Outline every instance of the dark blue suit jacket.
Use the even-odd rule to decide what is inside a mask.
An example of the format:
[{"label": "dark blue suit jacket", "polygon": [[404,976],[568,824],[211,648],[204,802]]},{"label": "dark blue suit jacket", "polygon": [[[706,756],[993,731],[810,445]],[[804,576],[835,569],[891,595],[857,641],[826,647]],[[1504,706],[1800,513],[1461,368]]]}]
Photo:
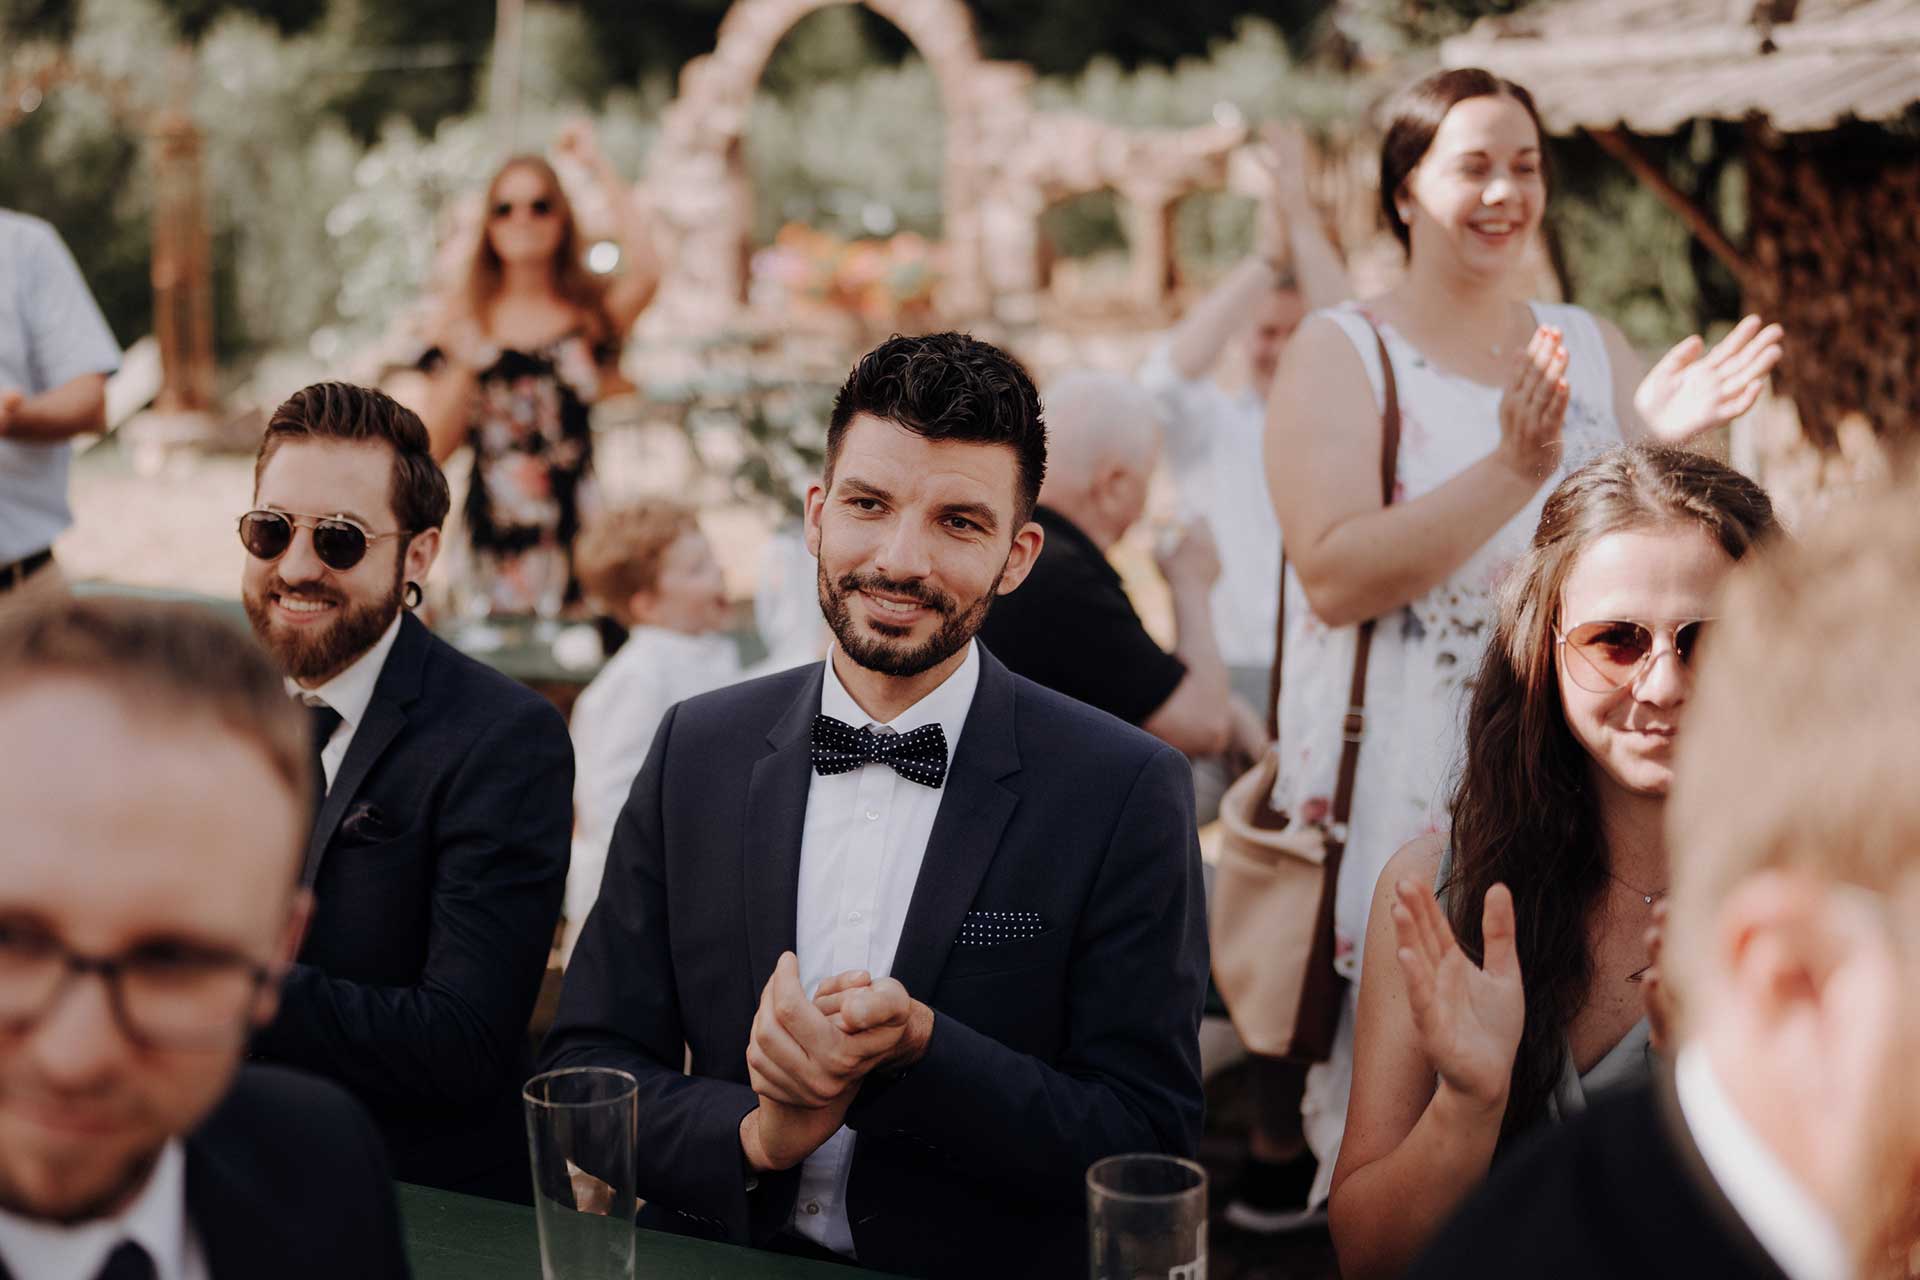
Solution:
[{"label": "dark blue suit jacket", "polygon": [[[926,1275],[1084,1275],[1084,1170],[1099,1157],[1127,1151],[1193,1152],[1203,1116],[1197,1035],[1209,966],[1189,767],[1182,754],[1118,720],[1013,675],[983,650],[981,674],[906,918],[892,974],[937,1014],[928,1055],[894,1082],[867,1081],[847,1120],[858,1135],[848,1189],[849,1217],[860,1262],[887,1271]],[[814,665],[694,698],[668,713],[616,827],[600,896],[572,959],[545,1065],[617,1065],[640,1078],[639,1188],[651,1224],[764,1246],[791,1215],[798,1171],[748,1182],[737,1126],[755,1104],[744,1058],[757,1001],[782,951],[794,948],[802,828],[810,781],[809,728],[820,705],[823,667]],[[973,912],[1037,912],[1045,931],[1021,941],[955,946]],[[692,1050],[691,1075],[682,1075],[683,1044]]]},{"label": "dark blue suit jacket", "polygon": [[[212,1280],[341,1280],[405,1280],[409,1276],[395,1200],[379,1136],[363,1111],[337,1087],[296,1072],[270,1067],[244,1066],[224,1099],[185,1142],[187,1211],[201,1244]],[[8,1279],[7,1267],[0,1264],[0,1280]]]},{"label": "dark blue suit jacket", "polygon": [[307,857],[317,910],[274,1023],[256,1040],[256,1053],[334,1079],[368,1107],[386,1138],[396,1177],[411,1182],[524,1201],[532,1199],[518,1093],[530,1071],[527,1028],[553,941],[570,853],[572,750],[563,719],[545,698],[451,648],[410,615],[404,618],[368,708],[316,819]]}]

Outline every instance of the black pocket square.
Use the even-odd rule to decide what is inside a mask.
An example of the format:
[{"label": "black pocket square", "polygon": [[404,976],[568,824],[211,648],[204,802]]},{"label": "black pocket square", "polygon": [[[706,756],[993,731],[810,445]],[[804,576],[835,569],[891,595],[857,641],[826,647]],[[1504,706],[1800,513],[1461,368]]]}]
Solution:
[{"label": "black pocket square", "polygon": [[1026,940],[1047,932],[1047,923],[1039,913],[1028,911],[969,911],[963,919],[957,943],[964,946],[991,946]]},{"label": "black pocket square", "polygon": [[370,801],[352,805],[341,822],[340,831],[342,835],[361,842],[372,842],[388,838],[396,831],[384,811]]}]

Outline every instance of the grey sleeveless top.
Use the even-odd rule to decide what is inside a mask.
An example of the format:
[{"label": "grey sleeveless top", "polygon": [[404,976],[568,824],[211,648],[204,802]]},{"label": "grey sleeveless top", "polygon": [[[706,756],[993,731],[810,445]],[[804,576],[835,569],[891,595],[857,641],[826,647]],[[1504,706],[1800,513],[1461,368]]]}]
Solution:
[{"label": "grey sleeveless top", "polygon": [[[1643,1017],[1583,1075],[1576,1071],[1570,1046],[1563,1051],[1561,1075],[1547,1106],[1549,1119],[1556,1123],[1564,1122],[1586,1109],[1590,1099],[1611,1089],[1649,1079],[1653,1073],[1650,1023]],[[1443,853],[1435,879],[1435,893],[1443,911],[1447,909],[1443,887],[1451,867],[1451,848]]]}]

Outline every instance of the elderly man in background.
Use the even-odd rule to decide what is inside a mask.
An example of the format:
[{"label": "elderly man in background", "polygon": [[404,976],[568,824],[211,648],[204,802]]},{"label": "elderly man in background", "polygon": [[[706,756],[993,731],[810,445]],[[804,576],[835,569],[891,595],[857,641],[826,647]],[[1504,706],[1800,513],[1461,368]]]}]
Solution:
[{"label": "elderly man in background", "polygon": [[0,207],[0,619],[62,594],[63,583],[52,559],[52,542],[72,523],[67,494],[71,436],[103,429],[106,379],[118,366],[120,350],[66,247],[53,227],[41,220]]},{"label": "elderly man in background", "polygon": [[1210,594],[1222,568],[1207,522],[1197,520],[1159,549],[1156,560],[1172,594],[1176,639],[1172,652],[1164,651],[1147,632],[1106,555],[1142,516],[1159,452],[1159,416],[1152,398],[1124,377],[1084,372],[1065,375],[1043,397],[1049,420],[1050,465],[1035,517],[1047,537],[1032,572],[1032,589],[997,600],[980,633],[985,645],[1013,671],[1140,727],[1199,761],[1235,750],[1250,756],[1265,748],[1264,734],[1252,709],[1235,699],[1216,638]]},{"label": "elderly man in background", "polygon": [[1714,627],[1676,760],[1667,839],[1679,855],[1661,967],[1676,999],[1680,1046],[1671,1075],[1614,1096],[1504,1164],[1443,1232],[1413,1276],[1744,1277],[1797,1280],[1910,1275],[1920,1224],[1920,1095],[1912,1076],[1920,1045],[1920,795],[1914,784],[1913,737],[1920,715],[1920,673],[1911,647],[1920,611],[1920,515],[1910,493],[1832,517],[1803,544],[1782,546],[1737,572]]}]

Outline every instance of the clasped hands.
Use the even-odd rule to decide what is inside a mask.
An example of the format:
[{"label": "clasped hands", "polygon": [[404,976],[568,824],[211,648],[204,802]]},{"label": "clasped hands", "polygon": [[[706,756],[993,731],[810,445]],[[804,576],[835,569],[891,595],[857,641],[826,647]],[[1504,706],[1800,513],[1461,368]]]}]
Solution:
[{"label": "clasped hands", "polygon": [[825,980],[810,1000],[800,980],[796,955],[785,952],[763,990],[746,1053],[750,1084],[758,1097],[758,1107],[741,1119],[740,1143],[747,1161],[756,1172],[785,1170],[801,1162],[837,1131],[866,1078],[875,1073],[902,1070],[925,1056],[934,1017],[929,1007],[911,998],[902,984],[890,977],[874,981],[866,971],[848,971]]}]

